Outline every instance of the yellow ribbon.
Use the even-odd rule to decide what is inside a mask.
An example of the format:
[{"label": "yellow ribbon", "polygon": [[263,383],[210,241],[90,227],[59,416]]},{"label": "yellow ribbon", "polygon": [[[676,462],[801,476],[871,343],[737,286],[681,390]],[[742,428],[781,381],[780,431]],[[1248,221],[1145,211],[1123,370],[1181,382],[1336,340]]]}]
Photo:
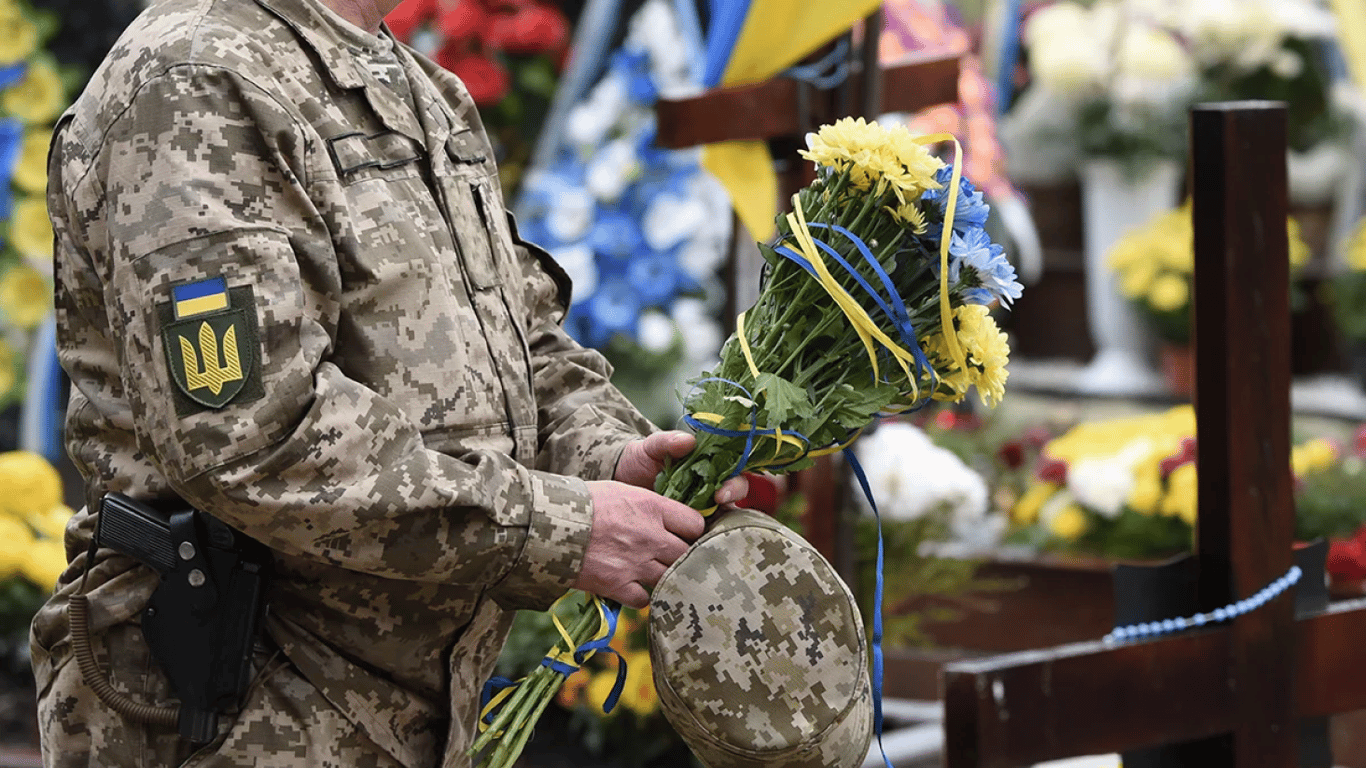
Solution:
[{"label": "yellow ribbon", "polygon": [[[573,592],[567,592],[554,602],[549,610],[554,625],[564,643],[563,649],[558,642],[545,657],[549,660],[577,669],[582,666],[574,657],[577,646],[570,632],[560,618],[558,610],[565,601],[573,596]],[[486,732],[491,725],[486,721],[490,712],[496,711],[527,677],[523,676],[493,695],[481,710],[478,726],[481,733]],[[588,642],[600,640],[607,636],[609,623],[607,617],[607,608],[600,598],[592,594],[588,596],[590,604],[599,612],[599,625],[594,635]],[[597,652],[590,649],[583,658],[585,662]]]},{"label": "yellow ribbon", "polygon": [[948,349],[953,361],[960,369],[965,371],[967,367],[964,353],[958,342],[953,323],[953,315],[949,300],[949,269],[950,243],[956,211],[960,186],[962,151],[961,145],[955,137],[947,133],[940,133],[921,136],[915,139],[916,143],[924,145],[951,141],[954,146],[954,158],[940,246],[941,267],[940,272],[940,298],[941,324]]}]

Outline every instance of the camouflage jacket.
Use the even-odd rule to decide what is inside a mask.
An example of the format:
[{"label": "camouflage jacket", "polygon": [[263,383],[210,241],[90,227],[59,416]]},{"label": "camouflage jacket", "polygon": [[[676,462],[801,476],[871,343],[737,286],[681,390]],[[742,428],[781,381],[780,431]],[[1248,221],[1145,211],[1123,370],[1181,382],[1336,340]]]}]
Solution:
[{"label": "camouflage jacket", "polygon": [[[164,0],[135,21],[54,133],[49,204],[57,236],[59,355],[72,383],[67,448],[88,482],[88,505],[110,490],[149,500],[181,497],[267,544],[277,553],[268,632],[311,683],[387,752],[407,766],[463,763],[478,699],[516,608],[544,608],[577,577],[593,516],[584,480],[610,479],[623,446],[651,427],[609,383],[610,370],[600,355],[577,346],[560,328],[569,282],[545,252],[521,241],[505,212],[490,147],[469,95],[458,80],[406,48],[351,27],[315,0]],[[87,580],[94,630],[135,619],[155,584],[155,574],[122,556],[100,549]],[[84,569],[93,516],[83,510],[68,529],[69,568],[55,597],[34,621],[35,668],[41,685],[70,657],[64,605]]]}]

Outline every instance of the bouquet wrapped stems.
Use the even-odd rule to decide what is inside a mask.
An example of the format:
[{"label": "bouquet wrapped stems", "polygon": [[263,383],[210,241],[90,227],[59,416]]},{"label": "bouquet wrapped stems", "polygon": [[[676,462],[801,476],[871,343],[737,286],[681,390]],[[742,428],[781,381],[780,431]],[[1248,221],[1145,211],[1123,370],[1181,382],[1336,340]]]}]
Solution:
[{"label": "bouquet wrapped stems", "polygon": [[[1002,249],[984,233],[987,205],[957,169],[931,156],[926,146],[953,138],[945,135],[923,137],[848,118],[811,135],[805,157],[818,165],[817,180],[793,197],[794,212],[779,218],[777,239],[760,247],[767,263],[758,302],[737,319],[737,333],[724,345],[718,368],[697,378],[684,401],[686,423],[698,432],[696,448],[684,459],[667,467],[655,483],[658,493],[708,512],[716,489],[729,477],[745,471],[790,472],[810,465],[814,456],[844,448],[880,415],[914,409],[934,399],[959,400],[974,386],[990,405],[1003,395],[1008,347],[986,306],[1018,298],[1021,289]],[[542,667],[525,681],[494,722],[506,722],[496,753],[480,765],[507,768],[525,743],[526,734],[563,678]],[[565,640],[581,650],[602,629],[590,622]],[[475,747],[490,743],[487,732]]]}]

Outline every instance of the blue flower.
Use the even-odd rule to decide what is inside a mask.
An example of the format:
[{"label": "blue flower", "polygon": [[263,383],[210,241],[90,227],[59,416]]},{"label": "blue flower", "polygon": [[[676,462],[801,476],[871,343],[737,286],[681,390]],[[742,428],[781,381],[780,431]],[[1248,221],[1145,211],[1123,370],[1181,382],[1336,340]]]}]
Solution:
[{"label": "blue flower", "polygon": [[968,287],[964,297],[968,303],[989,304],[993,300],[999,300],[1005,307],[1022,295],[1022,285],[1017,281],[1015,269],[1006,257],[1003,247],[993,242],[985,229],[979,226],[968,230],[960,235],[956,227],[950,243],[950,281],[959,283],[962,267],[966,267],[973,273],[962,280]]},{"label": "blue flower", "polygon": [[579,341],[595,348],[605,347],[612,337],[620,333],[634,337],[643,305],[635,288],[628,282],[619,278],[611,278],[601,283],[593,295],[575,308],[583,312],[579,326],[584,335]]},{"label": "blue flower", "polygon": [[627,269],[627,279],[639,296],[642,304],[646,306],[661,306],[668,303],[682,293],[697,291],[700,287],[696,281],[681,270],[676,254],[672,252],[652,252],[638,256],[631,261]]},{"label": "blue flower", "polygon": [[657,88],[650,74],[648,52],[641,50],[621,49],[611,54],[610,67],[620,72],[625,77],[629,99],[634,103],[644,106],[652,106],[658,98]]},{"label": "blue flower", "polygon": [[9,87],[20,81],[25,75],[27,71],[27,63],[22,61],[5,67],[0,67],[0,89],[4,89]]},{"label": "blue flower", "polygon": [[645,248],[644,239],[637,220],[626,212],[614,210],[603,210],[600,214],[589,235],[590,245],[601,261],[625,263]]},{"label": "blue flower", "polygon": [[12,214],[13,202],[11,183],[14,168],[21,154],[24,135],[24,124],[16,118],[0,118],[0,221],[8,220]]},{"label": "blue flower", "polygon": [[[966,177],[961,177],[955,212],[953,230],[957,233],[965,233],[975,226],[979,228],[985,225],[991,208],[984,201],[983,193],[977,189]],[[942,222],[947,213],[948,195],[953,168],[947,164],[936,173],[936,181],[941,185],[940,189],[926,191],[921,198],[933,202],[939,212],[938,221]],[[940,237],[942,226],[930,226],[927,236],[937,241]]]}]

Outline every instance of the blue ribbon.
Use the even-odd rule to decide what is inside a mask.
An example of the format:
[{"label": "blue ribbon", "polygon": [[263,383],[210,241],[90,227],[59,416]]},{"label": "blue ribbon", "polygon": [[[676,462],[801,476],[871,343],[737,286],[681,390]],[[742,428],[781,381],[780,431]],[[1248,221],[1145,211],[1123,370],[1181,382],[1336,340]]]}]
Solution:
[{"label": "blue ribbon", "polygon": [[[565,662],[548,655],[542,658],[540,666],[548,668],[566,678],[578,671],[593,653],[607,653],[617,656],[618,662],[615,682],[603,704],[603,714],[610,714],[617,704],[623,691],[627,673],[627,661],[609,645],[615,634],[621,609],[620,603],[604,600],[602,604],[608,632],[602,637],[587,641],[573,651],[574,664]],[[481,712],[495,696],[505,689],[519,686],[523,682],[496,675],[485,682],[481,692],[480,708]],[[501,706],[483,713],[483,722],[490,725],[501,710]]]},{"label": "blue ribbon", "polygon": [[883,620],[882,611],[884,588],[884,545],[881,519],[875,500],[865,473],[851,448],[846,448],[843,453],[875,516],[878,532],[873,614],[873,630],[871,643],[872,663],[871,680],[875,733],[886,768],[893,768],[886,755],[882,740],[883,726],[882,695],[884,670],[884,662],[882,645],[883,635]]},{"label": "blue ribbon", "polygon": [[[750,428],[746,430],[737,430],[727,429],[700,421],[690,414],[683,414],[682,421],[695,430],[719,436],[736,438],[743,437],[747,440],[739,462],[726,479],[732,478],[741,474],[748,463],[754,447],[754,437],[759,436],[774,436],[778,434],[776,428],[762,428],[757,425],[758,409],[755,397],[748,389],[736,382],[722,377],[706,377],[694,383],[693,389],[702,384],[715,381],[730,385],[740,390],[752,404],[750,410]],[[803,451],[791,460],[780,465],[770,465],[770,469],[781,470],[805,458],[811,449],[810,439],[799,432],[784,429],[783,434],[797,439],[805,445]]]},{"label": "blue ribbon", "polygon": [[[808,224],[808,229],[830,229],[844,236],[850,240],[888,291],[890,302],[882,297],[863,276],[833,248],[822,240],[812,237],[813,243],[820,249],[829,255],[851,276],[888,320],[893,324],[902,343],[913,355],[917,377],[928,370],[932,378],[930,385],[924,389],[931,393],[936,386],[937,374],[920,347],[914,326],[905,307],[904,301],[895,288],[890,277],[866,245],[859,237],[843,227],[821,224]],[[774,249],[777,254],[795,263],[819,281],[820,276],[813,266],[804,256],[785,245],[781,245]],[[926,394],[923,401],[928,402],[930,395]]]}]

